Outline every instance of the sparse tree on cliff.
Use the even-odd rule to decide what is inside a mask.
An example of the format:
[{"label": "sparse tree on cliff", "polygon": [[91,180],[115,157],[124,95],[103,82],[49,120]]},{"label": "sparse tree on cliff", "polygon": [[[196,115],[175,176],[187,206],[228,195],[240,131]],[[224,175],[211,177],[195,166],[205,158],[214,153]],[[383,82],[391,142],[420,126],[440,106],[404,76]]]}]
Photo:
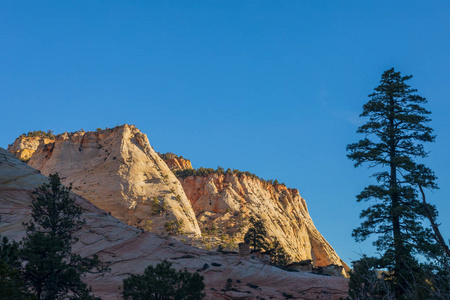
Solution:
[{"label": "sparse tree on cliff", "polygon": [[275,239],[275,241],[271,243],[269,253],[270,251],[271,263],[274,265],[283,268],[291,261],[290,257],[286,252],[277,239]]},{"label": "sparse tree on cliff", "polygon": [[21,257],[24,262],[23,276],[29,288],[38,300],[43,299],[97,299],[90,295],[90,289],[81,279],[81,275],[94,269],[101,271],[100,262],[97,258],[85,258],[72,253],[72,244],[77,240],[73,235],[85,223],[81,218],[82,210],[69,195],[70,189],[63,186],[60,181],[58,174],[50,174],[48,183],[43,185],[35,191],[36,197],[32,202],[32,218],[28,223],[24,223],[27,233],[21,251]]},{"label": "sparse tree on cliff", "polygon": [[244,237],[244,241],[249,244],[255,249],[267,249],[268,247],[266,240],[266,237],[267,233],[263,223],[261,220],[258,220],[253,217],[251,217],[249,221],[250,221],[250,226],[247,232]]},{"label": "sparse tree on cliff", "polygon": [[[373,94],[369,95],[370,99],[363,107],[362,117],[368,118],[367,123],[359,127],[357,132],[366,136],[357,143],[347,145],[348,157],[355,161],[355,167],[366,164],[375,170],[374,175],[378,184],[366,187],[357,197],[357,201],[374,201],[370,207],[362,211],[360,217],[364,220],[360,226],[352,232],[357,241],[362,241],[373,235],[379,236],[374,244],[383,256],[384,268],[390,269],[396,297],[400,300],[404,295],[412,275],[420,271],[415,254],[428,254],[436,249],[430,230],[424,227],[422,222],[426,215],[424,207],[419,200],[416,185],[418,179],[424,188],[436,189],[434,172],[417,161],[427,156],[422,143],[434,142],[433,130],[428,125],[430,112],[421,106],[428,102],[406,83],[413,76],[403,76],[392,68],[382,74],[380,85],[376,87]],[[429,204],[428,209],[436,216],[435,208]]]}]

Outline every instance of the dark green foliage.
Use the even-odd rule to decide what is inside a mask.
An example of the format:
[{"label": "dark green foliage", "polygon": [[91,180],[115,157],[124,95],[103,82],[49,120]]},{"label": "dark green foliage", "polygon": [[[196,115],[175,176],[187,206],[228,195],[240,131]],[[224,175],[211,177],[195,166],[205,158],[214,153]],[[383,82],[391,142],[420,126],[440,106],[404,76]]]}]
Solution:
[{"label": "dark green foliage", "polygon": [[[414,255],[434,255],[438,254],[429,229],[423,227],[422,222],[425,216],[425,211],[418,198],[417,187],[419,181],[425,188],[437,188],[433,172],[418,161],[427,156],[422,143],[434,141],[433,131],[427,124],[430,120],[428,116],[430,112],[420,106],[428,101],[424,98],[415,94],[416,90],[411,88],[406,82],[413,76],[403,76],[392,68],[383,73],[380,84],[375,90],[373,94],[369,95],[370,99],[363,107],[362,117],[368,118],[367,123],[359,127],[357,132],[366,135],[363,139],[356,143],[347,146],[348,157],[355,161],[355,167],[366,164],[375,170],[373,177],[377,179],[377,184],[366,187],[357,197],[357,201],[374,201],[370,207],[362,211],[360,217],[364,220],[359,228],[353,230],[353,235],[357,241],[362,241],[373,235],[379,236],[374,244],[382,256],[384,267],[392,271],[392,283],[395,288],[395,297],[402,298],[411,281],[411,270],[421,270]],[[429,206],[435,216],[435,207]]]},{"label": "dark green foliage", "polygon": [[183,232],[183,220],[172,220],[174,221],[166,222],[164,226],[167,231],[168,232],[174,234],[182,234]]},{"label": "dark green foliage", "polygon": [[19,244],[13,241],[11,242],[4,236],[0,245],[0,299],[33,299],[27,292],[25,287],[25,283],[21,276],[20,269],[21,267],[19,259]]},{"label": "dark green foliage", "polygon": [[157,152],[157,154],[162,158],[160,159],[166,160],[176,158],[184,159],[183,156],[179,156],[175,154],[170,152],[166,153],[161,153]]},{"label": "dark green foliage", "polygon": [[164,198],[161,202],[159,198],[155,196],[155,197],[152,198],[151,203],[152,211],[152,215],[160,215],[167,210],[168,205],[167,204],[164,200]]},{"label": "dark green foliage", "polygon": [[23,276],[29,289],[34,293],[37,299],[60,299],[64,298],[77,299],[96,299],[89,295],[90,289],[81,279],[81,275],[96,269],[100,271],[105,270],[100,267],[100,262],[97,257],[91,258],[84,258],[71,252],[72,245],[76,240],[73,235],[84,223],[81,217],[82,210],[69,195],[70,188],[62,187],[58,174],[52,174],[48,177],[50,182],[38,188],[34,193],[38,195],[32,202],[32,220],[24,225],[27,231],[20,254],[24,264]]},{"label": "dark green foliage", "polygon": [[[363,256],[360,260],[353,262],[353,268],[350,273],[349,288],[349,299],[399,299],[396,293],[392,272],[386,271],[385,266],[390,263],[381,258]],[[449,292],[449,280],[448,273],[442,270],[437,271],[436,266],[431,264],[420,264],[416,263],[411,266],[405,263],[406,270],[402,274],[408,274],[401,298],[404,299],[437,299],[448,300],[450,295]]]},{"label": "dark green foliage", "polygon": [[132,275],[128,278],[124,279],[122,297],[127,300],[141,300],[164,299],[191,300],[203,299],[205,295],[202,291],[204,288],[203,277],[196,272],[192,274],[186,270],[182,271],[177,271],[171,267],[171,263],[165,260],[155,266],[148,266],[142,275]]},{"label": "dark green foliage", "polygon": [[251,217],[249,221],[250,221],[250,226],[247,232],[244,237],[244,241],[249,244],[255,249],[259,249],[264,250],[268,249],[268,245],[266,241],[266,237],[267,233],[264,226],[263,222],[260,220],[258,220],[253,217]]},{"label": "dark green foliage", "polygon": [[278,240],[275,240],[272,244],[271,242],[269,253],[270,251],[271,262],[272,264],[281,268],[283,268],[290,263],[291,259],[289,255],[286,253],[284,249],[281,245]]},{"label": "dark green foliage", "polygon": [[191,176],[199,176],[204,177],[212,174],[227,175],[235,175],[239,177],[246,176],[253,179],[258,179],[262,182],[268,184],[276,186],[277,185],[285,186],[285,183],[280,183],[276,180],[268,179],[270,180],[265,180],[250,172],[246,171],[241,171],[234,169],[232,170],[228,168],[226,171],[222,167],[218,166],[217,169],[200,167],[199,169],[195,169],[175,170],[174,173],[178,178],[185,178]]},{"label": "dark green foliage", "polygon": [[283,297],[285,297],[285,299],[293,299],[294,298],[292,294],[289,294],[285,292],[282,292]]},{"label": "dark green foliage", "polygon": [[368,257],[364,255],[360,260],[353,262],[353,268],[350,273],[349,288],[349,295],[350,299],[382,299],[388,296],[393,297],[391,287],[385,279],[390,277],[386,272],[380,272],[380,267],[385,264],[379,259],[372,257]]},{"label": "dark green foliage", "polygon": [[54,135],[52,130],[48,130],[47,132],[39,130],[37,131],[31,131],[26,134],[24,133],[19,136],[22,137],[40,137],[44,138],[53,139],[55,138],[55,135]]},{"label": "dark green foliage", "polygon": [[231,290],[232,288],[232,279],[228,278],[225,285],[224,290],[227,291]]}]

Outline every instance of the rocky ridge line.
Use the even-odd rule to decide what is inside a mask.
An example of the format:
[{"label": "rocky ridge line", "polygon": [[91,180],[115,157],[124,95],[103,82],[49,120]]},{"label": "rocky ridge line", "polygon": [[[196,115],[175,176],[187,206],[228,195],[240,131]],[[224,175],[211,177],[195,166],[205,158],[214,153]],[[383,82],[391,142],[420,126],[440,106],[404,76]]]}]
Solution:
[{"label": "rocky ridge line", "polygon": [[199,236],[201,233],[192,208],[178,180],[150,145],[147,136],[139,131],[135,126],[125,125],[109,129],[101,130],[94,132],[85,132],[65,133],[57,135],[53,143],[40,144],[27,164],[37,169],[45,175],[58,172],[64,185],[72,184],[75,191],[102,209],[130,225],[161,234],[182,233],[189,236]]},{"label": "rocky ridge line", "polygon": [[339,257],[335,251],[316,228],[309,214],[305,200],[300,195],[298,189],[290,189],[283,185],[270,183],[257,178],[248,176],[243,173],[238,174],[227,173],[223,174],[211,174],[204,176],[196,176],[178,177],[187,195],[191,202],[200,226],[204,235],[213,228],[218,231],[217,236],[221,236],[225,241],[230,239],[242,240],[248,225],[248,219],[253,216],[262,221],[267,231],[268,241],[278,240],[284,249],[294,261],[312,260],[314,267],[322,267],[330,265],[344,266],[344,276],[349,268]]},{"label": "rocky ridge line", "polygon": [[[263,263],[260,259],[251,256],[243,257],[212,252],[187,246],[168,237],[162,238],[127,225],[98,208],[85,199],[73,193],[78,204],[82,206],[86,223],[77,236],[79,240],[74,247],[74,251],[83,256],[98,255],[101,260],[109,264],[111,271],[103,274],[90,274],[85,277],[86,282],[92,286],[94,295],[110,300],[121,299],[120,292],[122,280],[132,274],[142,274],[147,265],[154,265],[165,259],[171,261],[176,269],[186,269],[191,272],[198,271],[204,276],[206,299],[283,299],[285,295],[290,295],[295,299],[330,299],[335,300],[347,298],[348,279],[330,276],[320,276],[305,272],[288,272]],[[34,189],[46,182],[47,178],[34,169],[21,162],[5,150],[0,148],[0,213],[2,217],[0,224],[0,235],[19,241],[26,235],[22,223],[30,218],[30,205]],[[232,280],[233,290],[223,290],[228,278]]]},{"label": "rocky ridge line", "polygon": [[[235,250],[248,227],[248,220],[252,216],[262,220],[268,232],[269,240],[278,240],[282,246],[294,261],[312,260],[314,266],[319,267],[330,265],[343,266],[348,272],[348,267],[314,226],[304,200],[296,189],[288,189],[284,185],[262,180],[247,172],[223,172],[198,176],[198,170],[193,170],[190,161],[172,153],[157,155],[150,145],[146,136],[133,126],[123,125],[112,129],[98,130],[94,132],[77,132],[58,135],[52,143],[38,143],[38,147],[29,150],[34,152],[29,164],[47,174],[60,172],[64,184],[73,183],[74,190],[108,212],[131,225],[160,234],[168,234],[176,236],[193,245],[214,249],[220,245],[229,250]],[[170,169],[176,173],[195,174],[194,176],[182,176],[177,179]],[[26,145],[20,136],[12,145]],[[192,237],[186,240],[185,235]]]}]

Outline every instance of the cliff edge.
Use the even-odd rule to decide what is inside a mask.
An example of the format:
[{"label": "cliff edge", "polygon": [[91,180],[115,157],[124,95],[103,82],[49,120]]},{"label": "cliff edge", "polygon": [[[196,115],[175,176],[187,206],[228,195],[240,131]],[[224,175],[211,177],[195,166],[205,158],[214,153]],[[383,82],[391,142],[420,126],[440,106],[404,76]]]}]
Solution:
[{"label": "cliff edge", "polygon": [[130,225],[161,234],[180,234],[198,237],[201,233],[189,200],[188,200],[180,183],[164,162],[157,154],[150,145],[147,136],[139,131],[135,126],[124,125],[109,129],[101,130],[94,132],[86,132],[64,133],[56,136],[54,142],[45,144],[41,143],[35,151],[28,163],[32,167],[37,169],[47,176],[52,173],[59,173],[63,184],[67,185],[72,184],[73,190],[104,210]]}]

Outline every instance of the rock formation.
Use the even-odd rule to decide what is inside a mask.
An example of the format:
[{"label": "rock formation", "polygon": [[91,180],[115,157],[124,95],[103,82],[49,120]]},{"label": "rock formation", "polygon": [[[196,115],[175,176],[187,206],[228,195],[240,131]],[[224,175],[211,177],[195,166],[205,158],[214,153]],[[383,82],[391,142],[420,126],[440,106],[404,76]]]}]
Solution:
[{"label": "rock formation", "polygon": [[192,166],[190,160],[185,159],[181,156],[177,156],[177,155],[172,153],[168,153],[160,154],[158,152],[159,155],[164,161],[170,169],[170,170],[175,171],[185,170],[188,169],[192,169]]},{"label": "rock formation", "polygon": [[12,153],[18,158],[23,161],[28,161],[34,153],[40,144],[46,144],[53,143],[54,139],[49,138],[41,136],[27,136],[23,135],[15,140],[13,144],[9,145],[8,150]]},{"label": "rock formation", "polygon": [[[73,250],[83,256],[98,255],[101,260],[109,264],[111,271],[103,274],[88,274],[85,278],[86,282],[92,286],[94,295],[110,300],[121,299],[120,294],[122,280],[132,274],[140,274],[148,265],[157,263],[166,258],[178,269],[186,268],[191,272],[197,271],[204,276],[206,299],[282,299],[289,295],[296,299],[343,299],[347,297],[348,282],[345,278],[315,275],[308,272],[288,272],[266,264],[257,258],[252,256],[242,257],[237,255],[212,252],[187,246],[180,242],[167,237],[162,238],[150,233],[129,226],[98,208],[80,196],[73,194],[78,204],[82,206],[86,223],[82,230],[76,233],[79,239]],[[5,150],[0,148],[0,214],[2,218],[0,222],[0,235],[16,240],[22,239],[25,234],[22,223],[30,218],[30,205],[32,198],[32,191],[48,179],[34,169],[21,162]],[[232,290],[223,290],[228,279],[231,279]],[[74,140],[79,136],[72,136]]]},{"label": "rock formation", "polygon": [[178,180],[150,145],[146,135],[142,133],[134,126],[125,125],[110,129],[100,130],[96,132],[86,132],[64,133],[56,136],[53,143],[41,143],[27,164],[41,171],[45,175],[58,172],[64,185],[72,184],[74,191],[78,194],[83,196],[102,209],[130,225],[146,229],[161,234],[168,232],[194,236],[200,235],[200,230],[190,203],[185,194]]},{"label": "rock formation", "polygon": [[278,240],[287,253],[296,261],[312,259],[314,266],[322,267],[334,264],[343,266],[348,272],[348,268],[321,234],[317,230],[309,214],[305,200],[300,195],[298,189],[290,189],[283,185],[263,181],[258,178],[249,176],[244,173],[236,173],[228,172],[224,174],[211,174],[204,176],[180,176],[179,179],[187,196],[191,202],[202,231],[207,232],[213,228],[217,231],[216,236],[222,236],[224,240],[242,240],[248,224],[248,219],[252,216],[263,221],[270,241]]},{"label": "rock formation", "polygon": [[[29,165],[39,170],[45,175],[57,172],[61,175],[63,184],[73,184],[74,191],[119,219],[131,225],[160,234],[168,234],[190,236],[188,243],[209,249],[215,249],[219,246],[228,250],[235,250],[248,228],[248,220],[252,216],[262,220],[268,234],[268,241],[278,241],[293,261],[312,260],[314,267],[324,267],[330,265],[344,266],[343,276],[349,269],[316,228],[309,214],[305,201],[296,189],[290,189],[281,184],[263,181],[247,172],[211,172],[212,169],[193,170],[190,161],[172,153],[157,154],[150,145],[146,136],[133,126],[125,125],[110,129],[94,132],[80,132],[59,134],[51,143],[37,142],[39,147],[35,147],[36,143],[22,141],[23,136],[17,139],[9,150],[18,156],[16,149],[27,150],[26,145],[32,146],[29,151],[34,153],[29,161]],[[178,173],[178,180],[171,171]]]}]

